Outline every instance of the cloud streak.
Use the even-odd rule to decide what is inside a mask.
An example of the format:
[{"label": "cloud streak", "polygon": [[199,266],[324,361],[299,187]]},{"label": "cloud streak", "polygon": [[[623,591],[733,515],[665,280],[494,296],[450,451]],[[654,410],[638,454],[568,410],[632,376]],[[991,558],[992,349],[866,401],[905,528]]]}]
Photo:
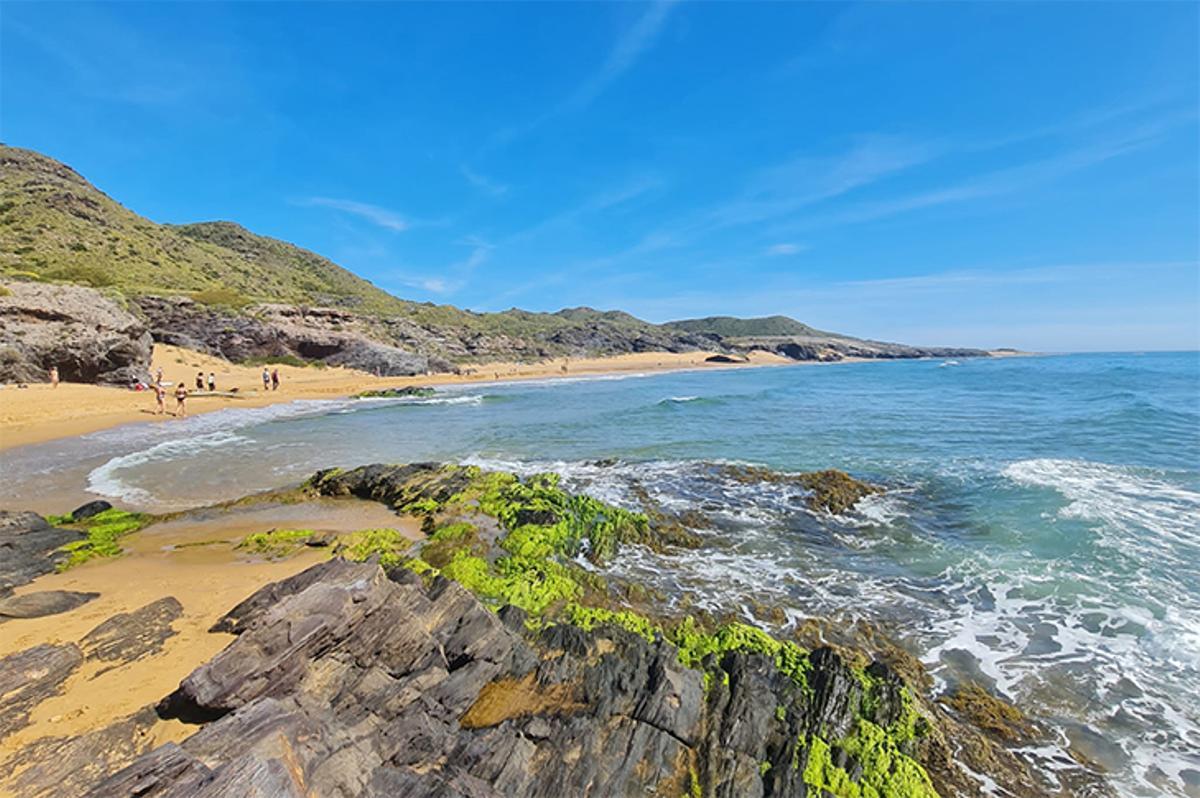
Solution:
[{"label": "cloud streak", "polygon": [[388,209],[375,205],[353,200],[323,197],[310,197],[300,203],[304,205],[330,208],[359,217],[377,226],[396,232],[406,231],[411,225],[402,216]]},{"label": "cloud streak", "polygon": [[484,193],[494,197],[498,197],[502,196],[508,192],[509,186],[493,180],[471,169],[466,163],[460,165],[460,173],[472,186]]},{"label": "cloud streak", "polygon": [[581,109],[593,102],[605,89],[633,66],[653,45],[660,34],[671,12],[676,4],[675,0],[656,0],[645,13],[617,41],[599,70],[578,86],[560,108],[560,112]]}]

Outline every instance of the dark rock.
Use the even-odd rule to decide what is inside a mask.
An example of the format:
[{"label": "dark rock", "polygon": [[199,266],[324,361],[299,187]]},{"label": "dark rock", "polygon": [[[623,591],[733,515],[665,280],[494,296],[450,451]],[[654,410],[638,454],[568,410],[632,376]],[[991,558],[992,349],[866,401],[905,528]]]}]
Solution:
[{"label": "dark rock", "polygon": [[216,622],[210,631],[238,634],[248,627],[253,620],[288,597],[300,592],[322,580],[337,579],[356,568],[355,564],[341,559],[332,559],[309,568],[299,573],[278,582],[267,585],[240,603]]},{"label": "dark rock", "polygon": [[0,354],[0,382],[48,382],[48,369],[56,366],[63,381],[126,385],[148,378],[152,346],[151,336],[140,319],[97,290],[81,286],[26,282],[8,282],[0,296],[0,338],[6,342]]},{"label": "dark rock", "polygon": [[[159,709],[160,715],[207,723],[186,742],[147,753],[94,788],[93,796],[305,795],[450,796],[682,795],[696,788],[712,796],[805,795],[801,741],[808,733],[836,734],[848,730],[861,699],[862,683],[831,650],[813,652],[808,691],[778,670],[770,659],[755,653],[728,653],[706,697],[701,673],[681,666],[671,644],[651,642],[617,627],[599,626],[590,633],[568,625],[549,625],[530,643],[519,610],[489,611],[457,584],[440,578],[429,584],[391,581],[376,565],[333,562],[319,565],[250,597],[226,619],[240,634],[225,651],[187,677]],[[873,677],[888,692],[891,678],[882,671]],[[775,765],[764,777],[763,762]]]},{"label": "dark rock", "polygon": [[749,358],[743,355],[714,354],[705,358],[705,362],[723,364],[737,364],[749,362]]},{"label": "dark rock", "polygon": [[101,729],[77,736],[63,737],[44,737],[27,744],[5,761],[5,769],[11,776],[0,783],[14,794],[30,798],[57,798],[61,796],[80,795],[107,775],[124,767],[151,749],[153,741],[150,731],[158,719],[152,708],[146,707],[141,711]]},{"label": "dark rock", "polygon": [[42,591],[0,599],[0,620],[8,618],[34,618],[57,614],[72,610],[98,597],[100,593],[55,590],[51,591]]},{"label": "dark rock", "polygon": [[30,712],[42,701],[57,694],[66,680],[82,661],[82,654],[79,648],[73,644],[60,645],[42,644],[31,648],[0,658],[0,740],[27,725]]},{"label": "dark rock", "polygon": [[33,512],[20,512],[0,511],[0,597],[9,594],[14,587],[31,582],[35,578],[53,571],[58,563],[67,557],[59,548],[68,543],[82,539],[84,534],[77,531],[51,527],[45,519]]},{"label": "dark rock", "polygon": [[123,664],[160,652],[165,641],[176,633],[171,624],[182,615],[182,605],[173,597],[165,597],[132,612],[118,614],[104,621],[87,634],[80,643],[86,659]]},{"label": "dark rock", "polygon": [[80,521],[92,517],[112,508],[111,503],[103,500],[96,500],[87,503],[75,509],[71,514],[72,521]]}]

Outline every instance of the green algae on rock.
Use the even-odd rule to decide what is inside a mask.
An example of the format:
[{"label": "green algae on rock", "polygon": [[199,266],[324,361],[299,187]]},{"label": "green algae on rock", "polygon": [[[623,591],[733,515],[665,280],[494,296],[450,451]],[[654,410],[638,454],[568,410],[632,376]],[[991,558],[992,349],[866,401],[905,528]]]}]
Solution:
[{"label": "green algae on rock", "polygon": [[150,514],[130,512],[111,508],[79,521],[73,521],[71,515],[53,516],[47,519],[51,524],[81,531],[86,534],[86,538],[65,544],[60,550],[68,553],[68,557],[57,565],[57,570],[61,572],[95,558],[119,556],[122,550],[118,539],[144,528],[156,519]]},{"label": "green algae on rock", "polygon": [[281,559],[290,556],[308,543],[317,533],[310,529],[273,529],[268,531],[248,534],[235,548],[272,559]]},{"label": "green algae on rock", "polygon": [[871,495],[882,493],[882,488],[854,478],[843,471],[833,469],[795,474],[783,473],[755,466],[726,464],[721,466],[721,471],[726,477],[748,484],[760,482],[797,485],[804,488],[809,492],[805,502],[809,509],[815,512],[825,511],[835,515],[845,514],[854,508],[858,501]]},{"label": "green algae on rock", "polygon": [[[494,610],[509,604],[526,612],[525,628],[545,634],[561,623],[590,633],[600,628],[619,629],[652,644],[670,644],[679,664],[702,672],[706,694],[728,694],[738,657],[760,656],[791,682],[795,715],[784,704],[772,709],[776,722],[785,725],[812,712],[810,704],[822,700],[808,680],[814,666],[808,650],[747,623],[704,624],[692,616],[664,618],[614,604],[604,578],[579,566],[578,556],[600,565],[616,554],[622,544],[664,545],[655,537],[647,516],[562,490],[557,474],[536,474],[523,480],[516,475],[451,465],[420,464],[413,466],[369,466],[344,472],[318,472],[307,485],[324,495],[351,495],[384,501],[396,510],[425,517],[429,537],[415,553],[397,564],[430,577],[440,574],[459,583]],[[936,795],[928,775],[913,756],[913,743],[926,726],[904,684],[882,665],[878,672],[845,666],[829,652],[852,679],[840,687],[850,697],[853,728],[828,742],[822,729],[810,729],[797,739],[790,757],[809,785],[846,798]],[[811,487],[832,486],[822,500],[840,508],[857,481],[821,473]],[[768,765],[760,770],[760,778],[783,778]]]},{"label": "green algae on rock", "polygon": [[403,387],[393,387],[367,390],[355,394],[353,398],[361,399],[368,398],[427,398],[436,395],[435,389],[421,386],[405,386]]}]

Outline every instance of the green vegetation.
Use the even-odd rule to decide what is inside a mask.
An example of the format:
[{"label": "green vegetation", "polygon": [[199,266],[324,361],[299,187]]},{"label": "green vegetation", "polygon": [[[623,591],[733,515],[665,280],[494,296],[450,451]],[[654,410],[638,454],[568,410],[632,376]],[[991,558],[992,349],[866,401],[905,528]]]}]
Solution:
[{"label": "green vegetation", "polygon": [[192,293],[193,300],[205,305],[235,309],[240,309],[252,304],[252,300],[237,291],[224,288],[210,288]]},{"label": "green vegetation", "polygon": [[379,564],[387,569],[404,563],[405,554],[413,543],[396,529],[386,528],[361,530],[342,537],[334,551],[334,555],[339,555],[353,561],[362,562],[377,556]]},{"label": "green vegetation", "polygon": [[69,553],[68,558],[58,564],[57,570],[61,572],[95,558],[118,556],[122,551],[118,542],[120,538],[132,533],[146,526],[154,520],[153,516],[110,508],[89,518],[75,522],[70,515],[51,516],[46,519],[53,525],[76,529],[86,533],[86,538],[66,544],[60,550]]},{"label": "green vegetation", "polygon": [[668,322],[663,326],[695,334],[705,334],[731,338],[746,337],[776,337],[799,336],[837,337],[836,334],[821,331],[785,316],[778,315],[766,317],[744,319],[726,316],[717,316]]},{"label": "green vegetation", "polygon": [[301,548],[316,534],[313,530],[305,529],[275,529],[265,532],[253,533],[247,536],[238,544],[237,548],[272,559],[281,559],[291,555]]},{"label": "green vegetation", "polygon": [[838,747],[857,761],[863,772],[856,782],[846,770],[833,764],[832,749],[829,743],[817,735],[807,739],[808,760],[803,775],[805,783],[839,798],[937,798],[937,794],[926,772],[915,760],[901,752],[894,736],[867,720],[860,718],[854,732],[836,743]]}]

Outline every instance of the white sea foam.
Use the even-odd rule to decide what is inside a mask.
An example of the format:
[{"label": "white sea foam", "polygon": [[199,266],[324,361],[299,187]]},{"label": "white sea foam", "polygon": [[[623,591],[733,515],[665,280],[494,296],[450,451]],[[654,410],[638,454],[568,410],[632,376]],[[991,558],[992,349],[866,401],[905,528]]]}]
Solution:
[{"label": "white sea foam", "polygon": [[682,404],[696,401],[701,399],[701,397],[693,395],[689,395],[687,396],[675,396],[667,397],[659,401],[659,405],[666,404]]},{"label": "white sea foam", "polygon": [[121,480],[120,472],[160,462],[168,462],[179,457],[205,450],[251,443],[249,439],[228,431],[218,431],[209,433],[164,441],[146,449],[111,458],[88,473],[87,490],[101,496],[146,505],[154,500],[149,492]]},{"label": "white sea foam", "polygon": [[[1033,459],[1014,462],[1003,469],[1002,475],[1020,484],[1053,489],[1069,501],[1059,512],[1060,517],[1099,521],[1101,529],[1124,533],[1114,542],[1122,546],[1137,546],[1150,556],[1176,556],[1182,552],[1172,551],[1172,547],[1181,547],[1189,556],[1188,566],[1195,567],[1194,556],[1200,552],[1200,536],[1197,525],[1200,518],[1200,494],[1169,482],[1159,476],[1147,474],[1145,470],[1078,460],[1048,459]],[[1126,534],[1148,529],[1154,535]]]}]

